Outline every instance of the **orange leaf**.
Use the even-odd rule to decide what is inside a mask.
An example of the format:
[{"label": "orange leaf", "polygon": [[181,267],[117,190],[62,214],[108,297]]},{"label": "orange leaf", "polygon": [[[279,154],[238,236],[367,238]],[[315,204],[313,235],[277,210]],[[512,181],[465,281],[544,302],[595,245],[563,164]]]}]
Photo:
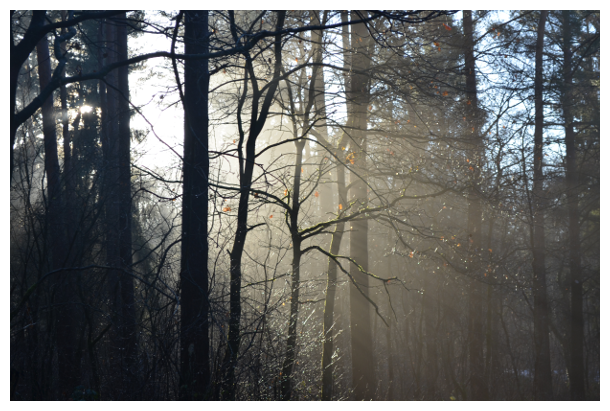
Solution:
[{"label": "orange leaf", "polygon": [[487,250],[491,253],[492,253],[492,249],[490,248]]},{"label": "orange leaf", "polygon": [[223,212],[227,212],[231,211],[231,208],[228,206],[227,206],[223,208]]},{"label": "orange leaf", "polygon": [[342,210],[343,208],[342,204],[339,204],[339,210]]},{"label": "orange leaf", "polygon": [[304,173],[304,170],[301,166],[301,173]]},{"label": "orange leaf", "polygon": [[273,215],[270,215],[269,218],[272,219],[273,217]]},{"label": "orange leaf", "polygon": [[412,258],[413,258],[413,252],[410,252],[409,257]]},{"label": "orange leaf", "polygon": [[452,30],[452,28],[446,24],[444,23],[442,23],[445,29],[449,31],[450,30]]},{"label": "orange leaf", "polygon": [[444,91],[443,94],[443,96],[448,96],[449,94],[449,92],[448,91]]},{"label": "orange leaf", "polygon": [[317,190],[314,194],[314,195],[316,198],[319,197],[319,194]]},{"label": "orange leaf", "polygon": [[288,195],[288,191],[289,190],[285,189],[284,194],[284,196],[287,196]]},{"label": "orange leaf", "polygon": [[457,247],[460,247],[461,245],[461,243],[459,243],[458,242]]}]

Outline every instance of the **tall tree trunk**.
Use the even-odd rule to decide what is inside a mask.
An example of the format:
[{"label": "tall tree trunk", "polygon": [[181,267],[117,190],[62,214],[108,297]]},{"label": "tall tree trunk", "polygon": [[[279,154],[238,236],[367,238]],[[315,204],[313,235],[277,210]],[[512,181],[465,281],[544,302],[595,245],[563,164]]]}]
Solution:
[{"label": "tall tree trunk", "polygon": [[572,26],[570,22],[571,11],[563,11],[563,56],[564,54],[562,104],[564,120],[566,153],[566,172],[568,215],[569,258],[570,278],[570,294],[571,298],[569,332],[569,359],[570,399],[580,401],[585,400],[585,375],[583,354],[584,350],[584,334],[581,255],[579,211],[579,176],[576,161],[576,148],[572,109],[573,101],[572,72]]},{"label": "tall tree trunk", "polygon": [[[208,291],[208,182],[209,168],[208,145],[208,99],[209,81],[208,60],[185,60],[184,89],[185,131],[183,176],[184,180],[183,197],[181,295],[181,330],[180,373],[181,399],[188,400],[203,399],[207,397],[210,380],[209,363],[208,314],[209,310]],[[208,11],[186,11],[185,16],[185,54],[202,54],[209,52],[208,25]]]},{"label": "tall tree trunk", "polygon": [[[128,66],[123,66],[118,69],[118,164],[119,230],[119,246],[120,266],[122,270],[130,272],[132,263],[131,184],[131,157],[130,144],[131,140],[130,123],[130,108],[129,97]],[[136,372],[135,368],[137,349],[133,278],[122,273],[119,280],[121,307],[120,337],[122,341],[121,348],[123,362],[122,366],[126,375],[127,380],[126,399],[134,399]],[[126,13],[124,12],[117,15],[117,58],[119,61],[128,59],[128,43]]]},{"label": "tall tree trunk", "polygon": [[[334,319],[334,311],[337,286],[337,272],[338,268],[337,264],[330,256],[328,260],[326,293],[325,297],[323,323],[323,339],[322,372],[322,386],[321,397],[323,401],[332,401],[333,383],[333,371],[332,356],[334,349],[333,335]],[[337,224],[333,232],[330,249],[330,254],[334,256],[339,254],[342,239],[345,227],[345,223],[342,222]],[[337,167],[337,181],[339,196],[339,204],[346,204],[347,192],[345,182],[345,170],[343,166]],[[345,144],[346,136],[338,144]]]},{"label": "tall tree trunk", "polygon": [[[117,399],[122,399],[129,390],[126,383],[123,368],[122,307],[120,278],[123,274],[121,270],[120,240],[120,227],[119,162],[119,107],[118,76],[116,71],[111,71],[106,78],[107,85],[106,92],[106,113],[102,127],[104,131],[102,137],[104,161],[103,180],[103,196],[105,208],[106,245],[106,261],[108,266],[113,267],[108,274],[108,291],[112,313],[111,320],[113,327],[110,332],[112,367],[115,371],[110,376],[110,395]],[[111,64],[117,61],[117,31],[116,22],[107,20],[104,24],[103,30],[106,44],[106,63]]]},{"label": "tall tree trunk", "polygon": [[543,60],[543,47],[545,28],[548,11],[541,11],[538,27],[535,61],[535,123],[534,146],[534,171],[533,180],[534,224],[532,244],[533,254],[533,270],[534,324],[535,356],[534,385],[534,396],[536,400],[549,400],[553,398],[551,374],[549,335],[549,325],[546,283],[544,209],[545,205],[543,190],[544,178],[542,167],[543,151]]},{"label": "tall tree trunk", "polygon": [[[333,149],[329,140],[325,95],[325,83],[323,67],[318,67],[314,84],[315,94],[315,126],[316,136],[319,143],[328,150]],[[335,211],[331,181],[327,174],[322,176],[321,183],[319,187],[320,214],[322,219],[327,219],[330,213]],[[316,30],[312,32],[313,60],[314,64],[323,64],[323,30]],[[321,25],[327,23],[327,12],[325,11],[321,20],[319,16],[319,11],[312,11],[312,25]],[[332,162],[329,153],[322,148],[320,158],[327,158]]]},{"label": "tall tree trunk", "polygon": [[[350,174],[350,201],[354,201],[354,209],[366,208],[368,203],[366,178],[367,170],[366,158],[367,150],[367,141],[366,132],[368,119],[367,110],[370,98],[370,78],[364,73],[370,68],[370,38],[365,23],[360,23],[352,26],[353,67],[351,90],[354,129],[349,131],[351,135],[350,148],[350,157],[354,160],[353,170]],[[373,398],[376,382],[374,371],[371,315],[369,302],[354,285],[350,283],[350,315],[352,358],[352,382],[356,400],[369,400]],[[363,219],[351,221],[350,240],[350,256],[360,265],[363,270],[368,271],[368,221]],[[369,278],[356,265],[350,264],[350,274],[365,295],[369,296]],[[362,12],[352,11],[351,21],[362,19]]]},{"label": "tall tree trunk", "polygon": [[[20,125],[17,120],[15,111],[16,107],[17,89],[19,77],[19,73],[23,64],[28,58],[34,46],[32,42],[36,32],[45,25],[46,10],[36,10],[32,12],[30,24],[22,40],[15,44],[15,39],[13,38],[12,21],[13,12],[11,12],[10,55],[10,104],[10,132],[11,136],[10,149],[10,179],[12,183],[12,177],[14,162],[14,147],[16,139],[16,132]],[[49,82],[51,75],[49,71]]]},{"label": "tall tree trunk", "polygon": [[488,395],[484,375],[484,362],[483,341],[485,337],[483,333],[483,289],[481,281],[482,274],[480,264],[481,236],[482,226],[481,222],[482,216],[480,192],[479,188],[480,172],[484,153],[482,138],[480,131],[481,120],[479,116],[476,77],[476,67],[474,53],[474,46],[472,12],[468,10],[464,10],[463,15],[465,46],[465,62],[467,109],[467,119],[471,134],[470,143],[472,150],[470,181],[470,187],[468,191],[468,216],[467,229],[469,237],[469,259],[468,263],[470,271],[469,310],[468,344],[472,400],[487,400]]},{"label": "tall tree trunk", "polygon": [[[275,95],[280,78],[282,49],[280,33],[274,37],[274,73],[259,113],[259,99],[263,96],[255,92],[252,98],[254,103],[251,116],[250,128],[245,149],[247,155],[243,158],[243,130],[240,124],[240,141],[238,147],[240,162],[240,193],[237,218],[237,227],[230,256],[230,291],[228,337],[227,346],[223,363],[223,399],[235,400],[236,392],[235,370],[241,337],[240,332],[241,308],[241,260],[248,231],[248,206],[254,166],[256,142],[263,128],[269,113],[269,109]],[[277,16],[276,31],[280,31],[284,25],[286,11],[278,11]],[[253,73],[252,63],[249,55],[246,60],[249,70]],[[234,39],[237,35],[234,27],[232,27]],[[245,82],[249,81],[247,76]]]},{"label": "tall tree trunk", "polygon": [[288,401],[291,399],[291,378],[294,365],[296,358],[296,349],[298,318],[298,307],[300,284],[300,267],[302,254],[301,247],[302,239],[298,231],[298,219],[300,207],[300,201],[301,169],[303,162],[303,151],[306,141],[299,142],[295,142],[297,154],[294,171],[294,178],[292,198],[292,208],[290,214],[290,226],[293,252],[290,305],[290,312],[287,343],[286,356],[282,366],[281,379],[281,399]]},{"label": "tall tree trunk", "polygon": [[[69,129],[69,125],[67,101],[67,94],[66,85],[62,85],[60,88],[61,109],[63,148],[63,176],[65,188],[65,203],[64,207],[66,228],[68,229],[67,238],[70,239],[74,231],[73,214],[71,211],[73,202],[73,195],[74,187],[72,181],[72,152],[70,144],[71,140]],[[67,20],[67,11],[61,11],[62,21]],[[66,50],[65,42],[61,42],[61,52],[65,54]],[[62,29],[62,35],[66,33],[67,29]],[[65,78],[65,68],[61,75]],[[80,120],[80,111],[77,115]]]},{"label": "tall tree trunk", "polygon": [[[51,267],[56,270],[63,267],[67,262],[67,248],[62,208],[63,204],[60,177],[55,119],[55,114],[53,106],[53,98],[49,97],[42,105],[43,129],[45,157],[45,168],[47,180],[48,206],[47,216],[48,220],[49,238],[51,245]],[[57,335],[58,364],[59,372],[59,387],[61,398],[67,399],[80,380],[80,368],[77,362],[77,352],[73,298],[68,274],[63,274],[58,277],[56,285],[57,289],[56,299],[57,305],[55,316]],[[40,88],[44,89],[51,80],[51,64],[47,40],[45,36],[36,46],[37,53]]]},{"label": "tall tree trunk", "polygon": [[[333,329],[335,323],[334,318],[336,293],[337,289],[337,272],[338,268],[337,264],[333,259],[329,257],[327,271],[327,285],[324,305],[323,326],[322,379],[321,399],[324,401],[332,401],[333,387],[333,370],[332,355],[334,350]],[[345,167],[341,164],[336,168],[337,180],[338,204],[347,205],[347,191],[345,181]],[[330,250],[330,255],[338,255],[339,253],[345,227],[345,223],[341,222],[336,225],[332,235]],[[351,65],[347,60],[349,45],[348,27],[346,24],[343,28],[344,68],[348,69]],[[346,145],[348,138],[347,133],[343,133],[341,138],[334,153],[337,157],[340,152],[340,148]],[[316,93],[316,107],[319,112],[323,105],[325,108],[324,97],[324,93],[320,98]],[[342,22],[347,23],[347,12],[341,12]],[[349,128],[353,117],[348,109],[348,117],[347,124]],[[350,92],[349,84],[345,82],[347,96]],[[322,83],[322,93],[324,91]],[[321,208],[325,211],[325,206]],[[329,201],[331,205],[334,203]]]}]

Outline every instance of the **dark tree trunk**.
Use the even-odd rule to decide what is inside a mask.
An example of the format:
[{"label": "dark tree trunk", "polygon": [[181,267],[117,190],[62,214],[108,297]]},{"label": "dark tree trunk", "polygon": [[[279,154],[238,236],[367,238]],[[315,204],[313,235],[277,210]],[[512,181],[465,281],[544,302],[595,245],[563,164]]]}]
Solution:
[{"label": "dark tree trunk", "polygon": [[[120,310],[121,315],[120,330],[122,361],[122,367],[127,379],[126,399],[134,399],[136,372],[135,368],[137,348],[133,278],[124,273],[131,271],[132,258],[131,199],[131,159],[130,140],[131,142],[128,66],[123,66],[118,69],[118,180],[119,216],[118,222],[119,232],[119,246],[120,266],[125,272],[121,273],[119,281],[121,305]],[[124,11],[117,16],[117,58],[119,61],[128,59],[128,45],[126,14]]]},{"label": "dark tree trunk", "polygon": [[[370,66],[370,37],[364,22],[352,26],[352,36],[351,41],[354,51],[352,59],[354,71],[352,75],[351,94],[354,127],[351,131],[350,154],[354,160],[353,170],[350,174],[350,201],[355,201],[354,210],[367,207],[368,200],[366,179],[367,169],[366,159],[367,143],[366,131],[368,122],[367,109],[370,98],[370,86],[369,77],[361,72],[367,71]],[[369,400],[373,398],[376,383],[373,359],[373,345],[370,303],[353,284],[350,284],[350,315],[352,358],[352,382],[356,400]],[[350,256],[361,266],[362,270],[368,271],[368,219],[351,221],[350,240]],[[350,264],[350,274],[365,295],[369,297],[369,277],[355,265]],[[352,21],[361,19],[361,13],[352,11]],[[343,203],[344,209],[348,205]]]},{"label": "dark tree trunk", "polygon": [[[223,399],[235,400],[236,392],[235,370],[241,337],[240,332],[241,308],[241,260],[248,231],[248,206],[254,166],[256,142],[269,114],[269,110],[279,83],[282,51],[281,34],[277,34],[274,38],[274,53],[275,57],[273,78],[266,93],[259,113],[259,100],[262,96],[258,92],[253,95],[253,105],[250,125],[244,158],[242,154],[243,140],[243,130],[240,125],[240,141],[238,146],[240,161],[240,193],[237,218],[237,227],[232,249],[230,253],[230,291],[228,337],[227,346],[223,363]],[[279,31],[284,27],[285,11],[278,11],[277,16],[276,30]],[[247,63],[250,72],[254,75],[250,57],[248,56]],[[237,36],[233,26],[233,37]],[[246,76],[246,85],[249,80]]]},{"label": "dark tree trunk", "polygon": [[585,400],[585,394],[584,345],[583,295],[582,282],[580,230],[579,215],[579,175],[576,160],[576,149],[572,107],[574,103],[572,85],[572,26],[570,22],[570,11],[563,11],[563,52],[564,56],[562,106],[564,119],[566,154],[566,172],[568,215],[569,258],[570,280],[570,294],[571,298],[569,332],[569,357],[568,361],[570,385],[570,399],[580,401]]},{"label": "dark tree trunk", "polygon": [[281,379],[281,399],[288,401],[291,399],[292,382],[291,378],[296,358],[296,349],[298,318],[298,307],[300,284],[300,267],[302,254],[301,247],[302,239],[298,231],[298,218],[300,206],[300,195],[301,173],[303,154],[303,149],[306,142],[296,142],[297,154],[294,171],[294,181],[292,197],[293,202],[290,217],[290,226],[293,251],[291,293],[290,302],[290,313],[286,353],[286,356],[282,366]]},{"label": "dark tree trunk", "polygon": [[[111,319],[113,326],[109,331],[110,338],[111,366],[115,371],[109,377],[110,388],[109,395],[115,399],[124,399],[129,392],[123,369],[124,342],[122,337],[123,307],[121,299],[121,276],[124,275],[121,270],[120,239],[120,224],[119,163],[119,105],[118,78],[117,71],[111,71],[106,78],[107,85],[105,99],[106,113],[102,117],[102,146],[104,159],[103,176],[103,192],[102,196],[105,208],[106,250],[106,262],[109,267],[107,287],[112,312]],[[106,63],[111,64],[117,61],[117,29],[115,21],[105,21],[103,30],[105,42]]]},{"label": "dark tree trunk", "polygon": [[476,76],[476,63],[474,55],[474,46],[472,12],[466,9],[463,13],[465,47],[465,64],[468,126],[467,133],[471,132],[469,140],[472,151],[470,162],[470,187],[468,191],[468,220],[467,224],[469,253],[470,288],[468,297],[469,301],[469,310],[468,345],[471,387],[471,400],[487,400],[488,395],[486,383],[484,377],[484,359],[483,342],[485,337],[483,331],[483,289],[481,279],[483,275],[480,265],[480,256],[482,241],[481,237],[482,225],[481,221],[482,215],[480,192],[479,188],[480,168],[483,163],[484,152],[480,130],[481,119],[479,118]]},{"label": "dark tree trunk", "polygon": [[[209,309],[208,292],[208,183],[209,167],[208,144],[208,101],[209,81],[208,60],[186,60],[185,65],[184,98],[185,120],[185,132],[183,178],[182,260],[181,281],[181,331],[180,372],[181,400],[199,400],[208,398],[210,381],[209,360],[208,316]],[[208,28],[208,11],[186,11],[185,16],[185,53],[190,54],[208,53],[209,49]]]},{"label": "dark tree trunk", "polygon": [[549,325],[546,283],[544,211],[545,205],[543,190],[544,178],[542,167],[543,151],[543,63],[542,59],[543,55],[544,32],[548,11],[541,11],[540,19],[538,25],[538,34],[536,46],[535,67],[535,123],[534,146],[533,207],[534,216],[533,221],[534,226],[532,243],[533,255],[533,269],[534,323],[535,357],[534,386],[534,396],[536,400],[549,400],[553,398],[551,374],[549,335]]},{"label": "dark tree trunk", "polygon": [[[322,372],[322,386],[321,397],[323,401],[332,401],[333,383],[333,371],[332,356],[334,349],[333,337],[334,315],[335,300],[337,287],[337,272],[338,268],[337,264],[333,259],[329,257],[328,263],[327,286],[324,306],[323,327],[323,339]],[[330,254],[334,256],[339,254],[342,239],[345,227],[345,223],[342,222],[337,224],[332,235]],[[337,168],[337,179],[339,204],[346,204],[347,192],[345,184],[345,168],[341,166]],[[345,136],[339,144],[344,144],[346,139]]]},{"label": "dark tree trunk", "polygon": [[[44,25],[46,13],[45,9],[33,11],[29,26],[21,41],[16,44],[13,36],[13,32],[11,29],[10,50],[10,130],[11,135],[10,152],[10,178],[12,183],[12,177],[14,162],[14,146],[16,139],[16,132],[20,125],[16,117],[15,108],[16,108],[17,88],[20,70],[23,64],[28,58],[32,50],[37,46],[37,31]],[[46,85],[50,82],[51,72],[50,71]],[[12,26],[12,12],[11,14],[11,28]],[[48,43],[47,45],[47,55],[48,53]]]},{"label": "dark tree trunk", "polygon": [[[335,302],[337,287],[337,263],[329,256],[327,272],[327,285],[324,305],[323,326],[322,380],[321,397],[323,401],[332,401],[333,387],[333,371],[332,356],[334,349],[333,331],[334,323]],[[342,164],[336,169],[337,177],[338,204],[347,204],[347,191],[345,181],[345,168]],[[337,224],[332,235],[330,250],[330,254],[334,256],[339,254],[342,239],[346,223],[341,222]],[[344,57],[348,56],[349,43],[348,26],[343,26],[343,37]],[[337,157],[341,147],[346,146],[348,139],[347,133],[343,133],[334,153]],[[320,107],[325,106],[323,90],[323,83],[321,86],[316,83],[321,88],[322,94],[319,98],[317,93],[316,107],[320,112]],[[347,12],[341,12],[342,21],[347,23]],[[351,113],[348,109],[348,117],[347,124],[351,126]],[[332,206],[333,202],[328,200],[322,210],[326,210],[328,205]],[[344,67],[349,70],[349,63],[345,58]],[[345,82],[346,94],[349,94],[349,84]],[[336,208],[330,208],[329,211],[336,211]]]},{"label": "dark tree trunk", "polygon": [[[67,250],[65,228],[63,221],[63,206],[58,155],[55,116],[52,96],[43,103],[42,108],[45,160],[48,194],[48,216],[49,239],[51,246],[51,264],[53,269],[60,269],[66,264]],[[78,362],[74,310],[72,289],[67,273],[58,277],[56,284],[57,289],[55,318],[56,322],[60,395],[62,399],[67,399],[80,381],[80,368]],[[41,90],[51,81],[51,65],[47,40],[45,36],[36,46],[37,51],[39,78]]]}]

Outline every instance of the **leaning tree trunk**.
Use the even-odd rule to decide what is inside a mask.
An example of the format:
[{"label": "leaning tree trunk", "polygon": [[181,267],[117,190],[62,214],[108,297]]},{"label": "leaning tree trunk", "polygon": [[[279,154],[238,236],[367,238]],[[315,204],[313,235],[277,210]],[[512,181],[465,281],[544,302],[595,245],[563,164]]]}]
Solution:
[{"label": "leaning tree trunk", "polygon": [[533,265],[534,329],[535,353],[534,388],[534,396],[536,400],[551,400],[553,396],[552,389],[549,336],[549,325],[546,283],[545,254],[544,205],[545,204],[543,191],[544,177],[542,168],[543,150],[543,64],[542,59],[545,24],[548,12],[541,11],[538,27],[538,34],[536,46],[535,65],[535,126],[534,141],[533,210],[534,214],[532,247],[533,251]]},{"label": "leaning tree trunk", "polygon": [[480,178],[480,168],[483,162],[484,151],[482,137],[479,130],[481,121],[479,117],[476,78],[476,67],[474,53],[474,46],[472,12],[468,10],[463,12],[463,18],[465,42],[465,63],[467,106],[466,110],[467,114],[468,127],[467,132],[471,132],[471,146],[473,150],[470,169],[470,187],[468,191],[468,214],[467,229],[469,237],[469,253],[470,277],[468,342],[471,388],[471,400],[487,400],[488,395],[486,383],[484,379],[484,360],[483,341],[485,337],[483,331],[483,289],[481,280],[482,276],[479,253],[481,249],[482,214],[479,184]]},{"label": "leaning tree trunk", "polygon": [[[207,240],[208,226],[208,182],[209,168],[208,145],[208,99],[209,81],[208,60],[186,60],[184,90],[185,130],[183,178],[182,255],[181,284],[181,301],[180,372],[181,400],[202,400],[207,397],[210,382],[209,363],[208,314],[209,310],[208,291],[208,244]],[[185,54],[203,54],[209,52],[208,27],[208,11],[186,11],[185,16]]]},{"label": "leaning tree trunk", "polygon": [[570,310],[568,362],[570,385],[570,399],[580,401],[585,400],[585,375],[583,354],[584,350],[583,289],[582,285],[581,256],[578,190],[579,178],[576,160],[576,150],[572,108],[574,103],[572,85],[572,28],[570,22],[570,11],[563,11],[563,52],[564,56],[563,79],[564,87],[562,97],[562,106],[564,119],[566,154],[566,172],[568,216],[569,257],[570,279],[570,293],[571,301]]}]

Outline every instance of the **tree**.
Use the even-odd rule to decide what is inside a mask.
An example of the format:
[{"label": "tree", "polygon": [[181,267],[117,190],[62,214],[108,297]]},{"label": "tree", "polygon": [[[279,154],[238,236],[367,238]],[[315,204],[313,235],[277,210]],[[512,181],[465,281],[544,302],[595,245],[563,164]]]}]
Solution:
[{"label": "tree", "polygon": [[534,225],[532,238],[534,281],[533,287],[534,297],[534,325],[536,361],[534,380],[534,391],[536,400],[549,400],[553,398],[550,360],[547,291],[545,259],[545,246],[544,213],[545,207],[543,190],[544,178],[542,166],[543,148],[543,108],[542,104],[543,78],[542,56],[544,41],[544,28],[548,12],[541,11],[538,27],[538,36],[536,44],[536,62],[535,95],[536,108],[534,146],[534,172],[532,193],[534,206],[533,212],[534,216],[533,221]]},{"label": "tree", "polygon": [[[185,400],[204,399],[208,397],[210,380],[209,365],[208,312],[209,308],[208,293],[208,188],[209,171],[208,144],[208,109],[209,73],[207,60],[186,60],[185,65],[184,95],[182,97],[185,114],[183,184],[181,287],[181,333],[180,337],[181,387],[181,398]],[[209,52],[208,12],[200,11],[188,11],[184,13],[185,24],[185,54],[205,54]]]},{"label": "tree", "polygon": [[[350,313],[353,389],[357,400],[368,400],[373,398],[375,382],[373,360],[371,316],[367,299],[369,295],[369,277],[361,271],[368,271],[368,220],[363,219],[351,222],[350,239],[350,256],[359,266],[352,264],[349,273],[358,285],[360,290],[354,285],[350,287]],[[354,159],[355,165],[350,175],[350,187],[347,200],[360,210],[366,208],[368,199],[366,174],[367,170],[366,156],[367,150],[367,110],[370,98],[370,85],[368,71],[371,67],[369,55],[372,51],[373,43],[364,23],[353,24],[350,42],[354,50],[351,59],[352,76],[349,93],[352,112],[349,136],[350,156]],[[362,12],[351,11],[351,20],[355,21],[367,15]]]}]

